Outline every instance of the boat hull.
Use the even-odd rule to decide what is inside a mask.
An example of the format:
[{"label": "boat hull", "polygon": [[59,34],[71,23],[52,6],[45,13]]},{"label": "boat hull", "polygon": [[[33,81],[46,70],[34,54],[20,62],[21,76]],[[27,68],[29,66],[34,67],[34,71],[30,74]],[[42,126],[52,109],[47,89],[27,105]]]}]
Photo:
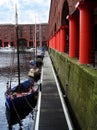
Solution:
[{"label": "boat hull", "polygon": [[15,100],[11,100],[6,97],[6,101],[8,102],[5,103],[6,109],[6,115],[8,123],[8,125],[13,125],[17,123],[21,123],[19,122],[26,117],[33,109],[36,105],[37,101],[36,95],[37,97],[36,93],[32,94],[34,93],[30,94],[29,95],[14,99]]},{"label": "boat hull", "polygon": [[[37,88],[34,92],[28,93],[25,95],[18,97],[10,98],[7,91],[6,93],[5,91],[5,101],[6,111],[6,115],[7,121],[9,126],[13,125],[17,123],[20,123],[22,119],[24,119],[32,110],[33,112],[33,108],[35,108],[37,102],[38,90],[38,86]],[[25,88],[26,86],[27,88],[27,85],[29,81],[27,81],[26,84]],[[15,86],[15,90],[13,89],[15,91],[17,90]],[[25,91],[27,89],[26,87]]]}]

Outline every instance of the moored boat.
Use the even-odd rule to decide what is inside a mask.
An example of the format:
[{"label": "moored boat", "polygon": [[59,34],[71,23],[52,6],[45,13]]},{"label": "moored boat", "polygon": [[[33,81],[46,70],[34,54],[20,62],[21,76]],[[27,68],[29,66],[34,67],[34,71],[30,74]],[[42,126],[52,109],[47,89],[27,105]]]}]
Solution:
[{"label": "moored boat", "polygon": [[[18,37],[18,33],[17,16],[17,10],[16,12],[16,34],[17,38],[16,36],[17,46],[17,67],[18,77],[18,81],[16,86],[12,86],[11,83],[12,78],[11,77],[10,84],[7,84],[7,89],[5,93],[5,98],[6,114],[7,120],[9,127],[9,129],[11,129],[13,125],[17,123],[21,124],[21,120],[25,118],[33,109],[33,107],[34,109],[37,102],[37,98],[38,94],[39,85],[35,80],[35,76],[31,77],[27,77],[29,78],[27,79],[23,82],[21,82],[20,77],[20,57],[19,52],[20,54],[20,50],[19,46],[20,46]],[[33,74],[34,76],[34,71]],[[38,77],[38,79],[37,82],[39,79]]]},{"label": "moored boat", "polygon": [[11,88],[7,86],[7,91],[5,93],[6,102],[5,100],[6,110],[6,115],[9,127],[10,127],[15,124],[18,123],[20,123],[22,119],[24,119],[32,110],[33,112],[33,108],[36,106],[38,93],[39,84],[33,84],[35,83],[31,80],[33,79],[29,79],[25,81],[20,84],[22,86],[17,87],[19,86],[14,86],[14,87],[10,89]]},{"label": "moored boat", "polygon": [[37,50],[36,57],[42,59],[43,61],[45,51],[44,47],[41,47],[37,48]]}]

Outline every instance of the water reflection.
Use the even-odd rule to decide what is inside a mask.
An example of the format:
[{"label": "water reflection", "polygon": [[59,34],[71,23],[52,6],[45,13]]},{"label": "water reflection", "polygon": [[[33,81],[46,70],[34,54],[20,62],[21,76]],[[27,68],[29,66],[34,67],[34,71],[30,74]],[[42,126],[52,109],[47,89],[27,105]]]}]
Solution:
[{"label": "water reflection", "polygon": [[[8,130],[7,125],[8,127],[6,118],[5,113],[5,102],[4,93],[6,89],[6,84],[7,82],[10,78],[10,76],[9,76],[12,70],[11,69],[13,66],[13,71],[14,73],[12,75],[12,87],[15,83],[16,86],[17,78],[17,66],[16,53],[15,56],[15,60],[13,65],[12,62],[12,54],[10,53],[0,53],[0,100],[1,98],[0,103],[0,130]],[[25,52],[27,53],[21,53],[20,58],[20,64],[21,68],[20,66],[21,72],[21,80],[25,80],[23,79],[28,78],[27,74],[30,67],[29,61],[33,59],[33,53]],[[30,113],[23,121],[23,127],[22,125],[23,130],[31,130],[33,129],[33,125],[34,121],[32,120],[32,116]],[[17,124],[13,126],[13,130],[17,130],[19,129],[19,125]]]}]

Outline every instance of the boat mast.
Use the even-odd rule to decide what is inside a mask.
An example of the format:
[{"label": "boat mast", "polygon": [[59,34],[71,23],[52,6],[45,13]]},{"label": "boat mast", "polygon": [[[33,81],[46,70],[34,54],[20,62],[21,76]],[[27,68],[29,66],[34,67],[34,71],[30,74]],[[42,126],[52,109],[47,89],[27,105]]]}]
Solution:
[{"label": "boat mast", "polygon": [[15,7],[16,11],[15,14],[16,12],[16,37],[17,49],[17,64],[18,76],[18,84],[20,87],[20,66],[19,53],[19,45],[18,32],[18,19],[17,6]]},{"label": "boat mast", "polygon": [[36,40],[36,15],[35,17],[35,46],[34,44],[35,48],[35,62],[36,60],[37,50],[37,46],[36,43],[37,45]]},{"label": "boat mast", "polygon": [[40,31],[39,35],[40,43],[40,47],[42,47],[42,35],[41,28],[41,24],[40,22],[39,33]]}]

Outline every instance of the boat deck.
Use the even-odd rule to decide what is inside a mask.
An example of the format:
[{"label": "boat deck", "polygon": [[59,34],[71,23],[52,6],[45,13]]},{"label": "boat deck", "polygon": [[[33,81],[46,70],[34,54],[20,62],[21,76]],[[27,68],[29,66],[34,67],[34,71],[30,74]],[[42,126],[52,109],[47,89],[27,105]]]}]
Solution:
[{"label": "boat deck", "polygon": [[38,114],[39,118],[37,129],[36,127],[35,130],[69,130],[63,109],[59,94],[55,78],[54,76],[51,62],[48,52],[46,52],[44,59],[43,71],[42,86],[41,96],[40,107],[39,116]]}]

